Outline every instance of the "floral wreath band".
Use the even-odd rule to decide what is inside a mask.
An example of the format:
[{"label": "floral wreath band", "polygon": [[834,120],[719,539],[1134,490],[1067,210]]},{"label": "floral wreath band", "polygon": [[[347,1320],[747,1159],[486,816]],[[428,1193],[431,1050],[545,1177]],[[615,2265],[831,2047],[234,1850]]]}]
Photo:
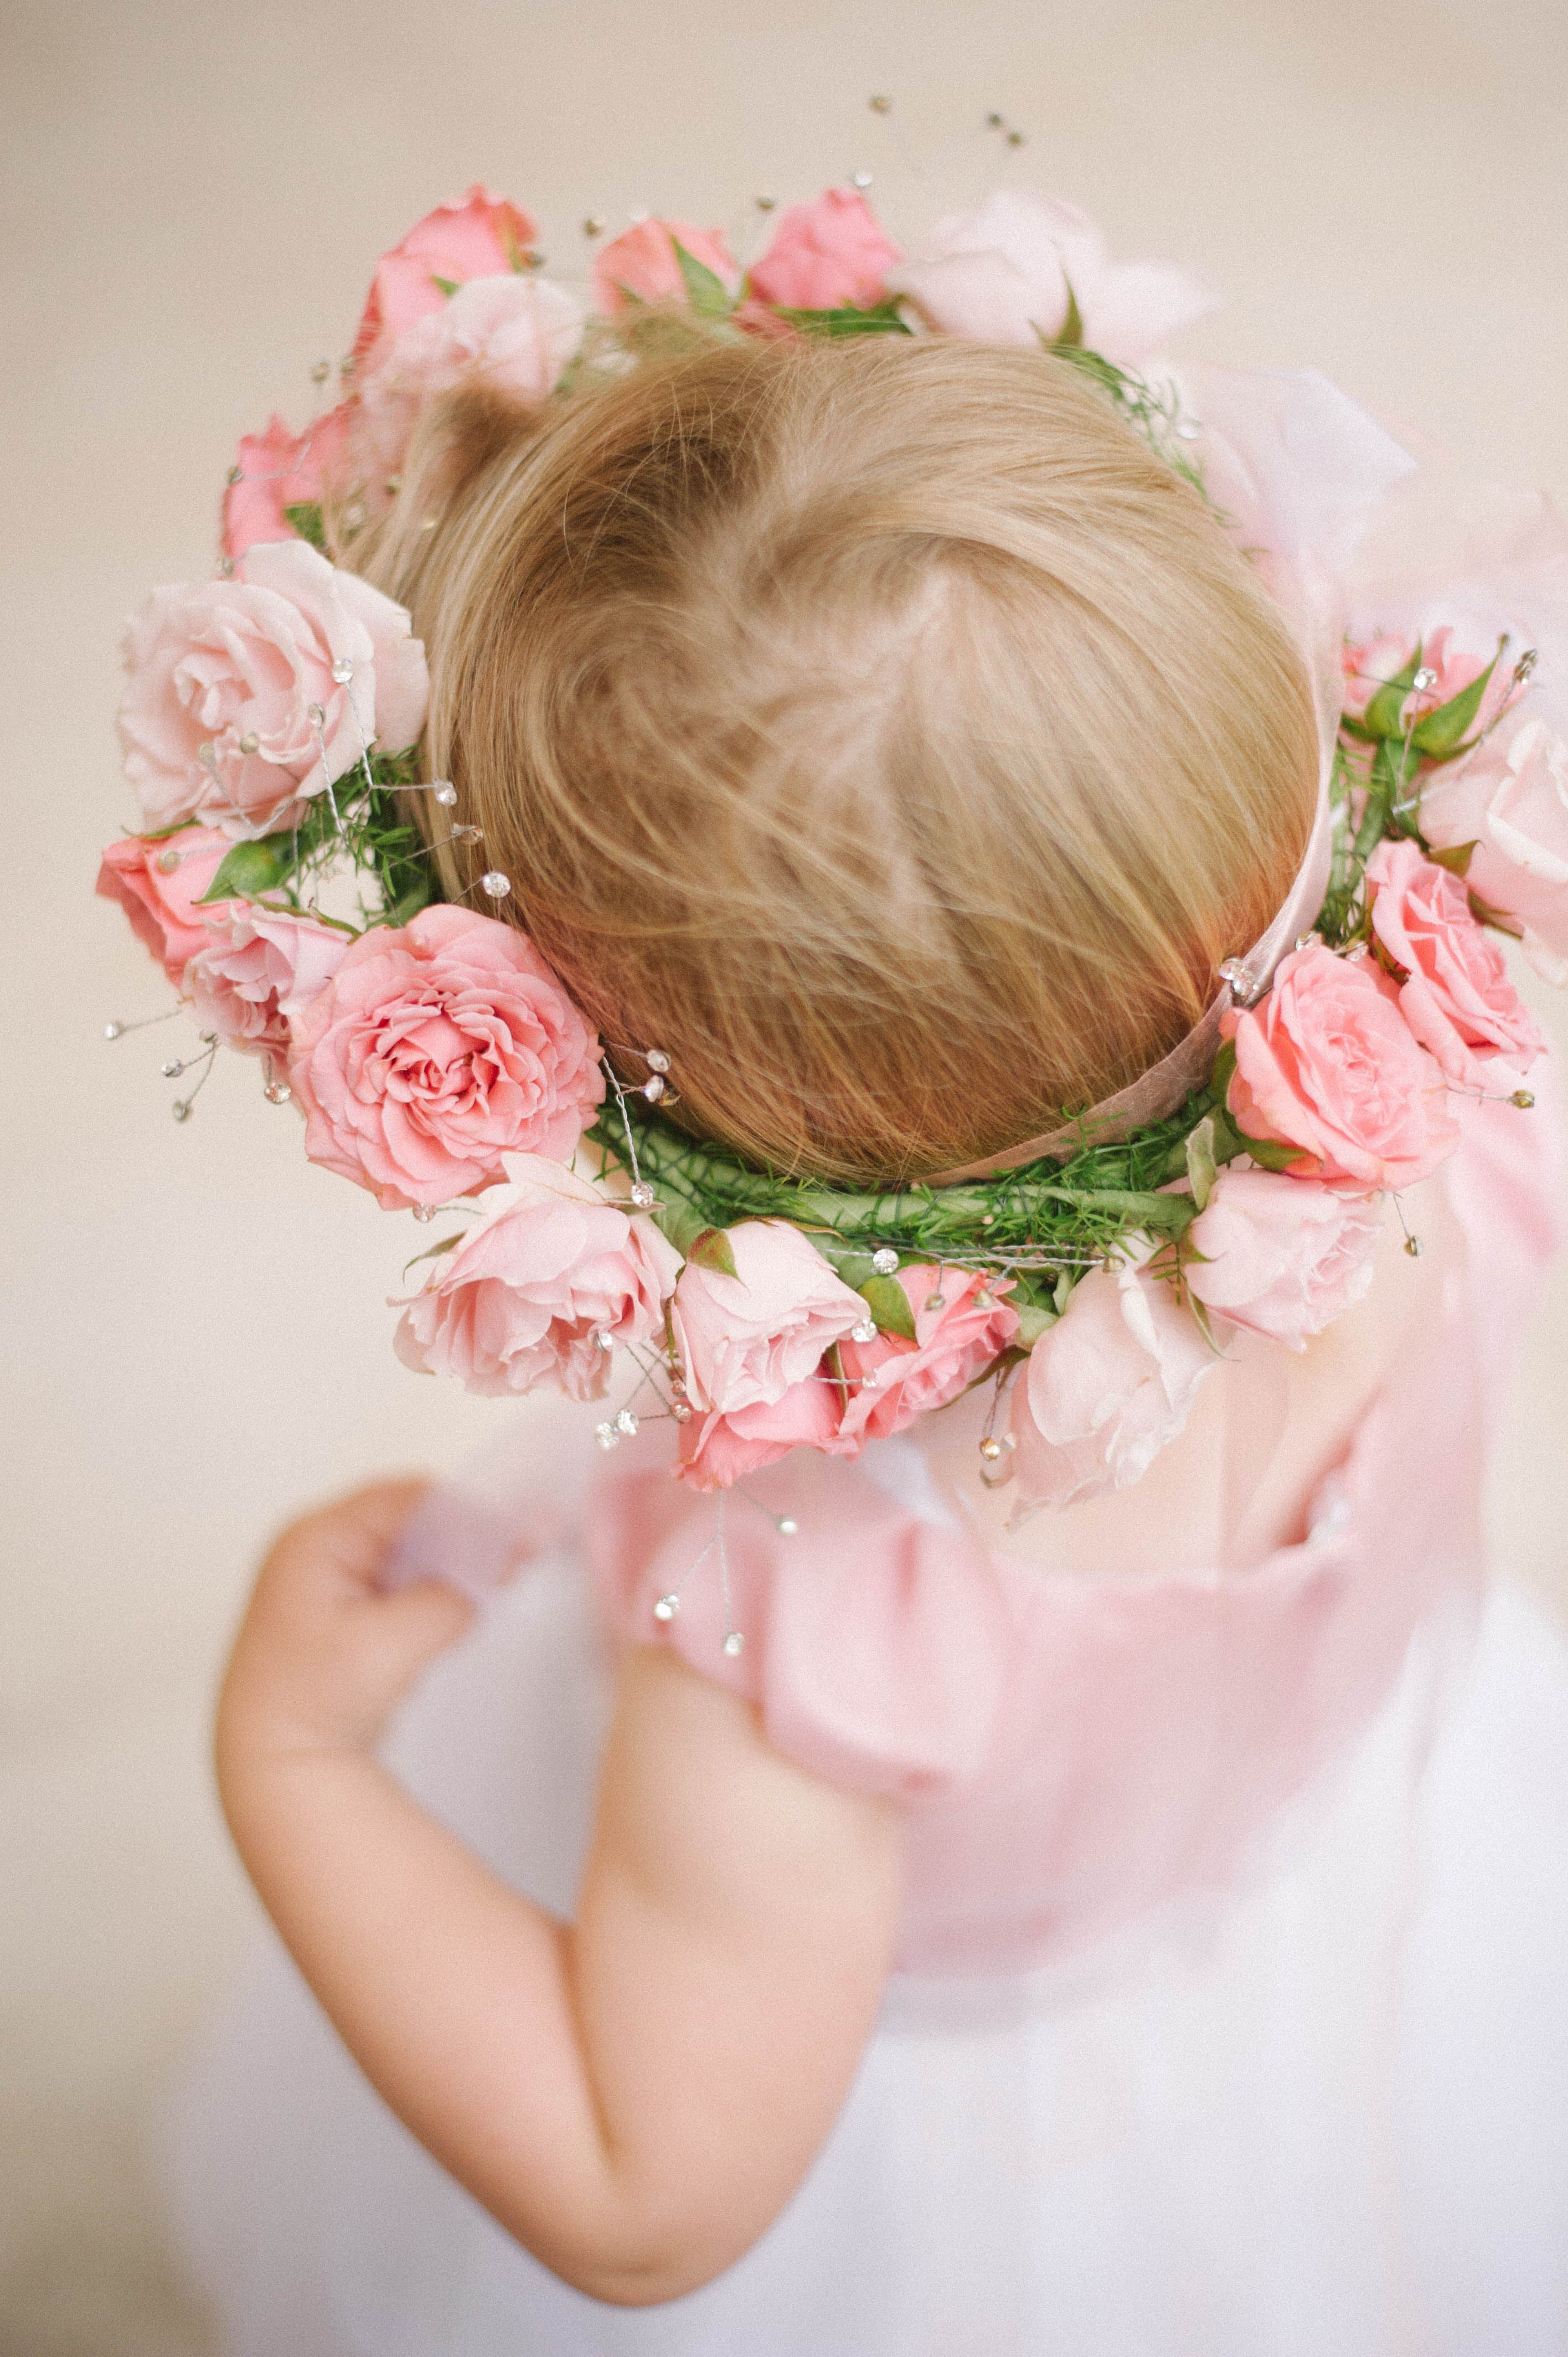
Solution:
[{"label": "floral wreath band", "polygon": [[[648,318],[724,335],[943,334],[1047,347],[1085,370],[1171,464],[1202,487],[1226,453],[1146,363],[1212,296],[1175,266],[1116,264],[1084,216],[1047,198],[1002,191],[901,256],[857,187],[786,210],[766,253],[743,272],[719,232],[648,219],[595,252],[597,318],[540,268],[530,216],[479,188],[427,216],[380,264],[343,374],[344,398],[296,436],[278,420],[242,443],[225,498],[216,576],[156,591],[129,626],[121,737],[143,824],[106,851],[100,877],[196,1018],[202,1048],[165,1063],[184,1120],[220,1045],[260,1059],[267,1098],[302,1112],[306,1156],[423,1221],[460,1211],[475,1222],[435,1243],[396,1331],[401,1357],[487,1394],[522,1394],[544,1383],[596,1401],[629,1369],[622,1403],[598,1426],[606,1448],[657,1415],[676,1426],[678,1478],[719,1492],[801,1445],[846,1458],[989,1380],[983,1478],[1015,1483],[1021,1510],[1128,1486],[1183,1426],[1198,1384],[1241,1330],[1297,1349],[1368,1288],[1383,1198],[1429,1175],[1458,1142],[1449,1095],[1531,1103],[1523,1077],[1545,1043],[1509,978],[1497,935],[1516,934],[1541,969],[1568,979],[1568,746],[1523,705],[1537,655],[1447,619],[1347,639],[1321,827],[1296,896],[1183,1048],[1122,1097],[992,1164],[882,1192],[779,1178],[682,1133],[664,1114],[680,1075],[657,1046],[628,1086],[525,933],[502,915],[511,881],[492,866],[445,904],[406,797],[428,794],[455,840],[483,855],[451,784],[422,775],[426,663],[403,609],[328,558],[397,495],[403,450],[427,403],[474,378],[533,405],[566,398],[585,371],[635,362]],[[322,895],[349,887],[353,913],[327,912]]]}]

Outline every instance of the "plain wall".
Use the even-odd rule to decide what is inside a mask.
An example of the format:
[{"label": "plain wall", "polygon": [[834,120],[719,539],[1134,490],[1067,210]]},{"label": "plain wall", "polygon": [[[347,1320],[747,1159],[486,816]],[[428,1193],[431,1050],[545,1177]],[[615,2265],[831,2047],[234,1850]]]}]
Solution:
[{"label": "plain wall", "polygon": [[[100,846],[133,815],[113,740],[120,626],[152,585],[207,570],[222,480],[239,432],[308,412],[310,363],[345,349],[375,257],[425,210],[480,178],[538,211],[553,272],[582,274],[585,213],[620,228],[634,207],[729,223],[754,252],[766,232],[752,197],[801,198],[862,167],[896,232],[999,178],[1007,153],[982,119],[994,107],[1028,135],[1010,174],[1083,203],[1124,253],[1167,253],[1209,271],[1230,304],[1183,344],[1192,355],[1325,370],[1424,450],[1447,451],[1502,482],[1567,491],[1568,210],[1563,141],[1568,16],[1547,0],[1201,0],[758,6],[754,0],[512,0],[510,5],[342,0],[240,9],[175,0],[79,7],[12,0],[3,23],[6,380],[4,393],[7,1098],[6,1494],[0,1670],[0,2350],[125,2357],[204,2349],[201,2320],[168,2278],[139,2154],[146,2122],[236,1953],[251,1908],[219,1831],[204,1757],[207,1697],[262,1534],[294,1507],[373,1469],[449,1462],[495,1425],[489,1405],[410,1376],[392,1361],[387,1297],[421,1233],[303,1160],[294,1114],[263,1104],[255,1067],[225,1058],[183,1129],[157,1071],[179,1024],[103,1043],[102,1022],[156,1012],[168,995],[115,911],[89,899]],[[1492,1497],[1498,1552],[1515,1576],[1567,1595],[1568,1290],[1561,1275],[1543,1299],[1507,1414]],[[873,91],[896,100],[886,124],[866,110]]]}]

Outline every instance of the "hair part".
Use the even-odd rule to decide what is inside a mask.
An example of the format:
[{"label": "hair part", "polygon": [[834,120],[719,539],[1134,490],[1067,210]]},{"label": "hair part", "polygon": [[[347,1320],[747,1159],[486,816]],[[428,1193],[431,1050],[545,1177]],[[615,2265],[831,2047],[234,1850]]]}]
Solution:
[{"label": "hair part", "polygon": [[1283,617],[1206,507],[1075,368],[1050,356],[932,339],[715,343],[638,366],[531,417],[483,393],[455,396],[424,423],[391,512],[349,559],[410,607],[431,659],[428,773],[449,776],[483,846],[436,855],[453,894],[493,865],[513,878],[512,909],[634,1081],[648,1068],[622,1048],[668,1051],[685,1123],[773,1168],[853,1178],[914,1177],[1003,1149],[1129,1082],[1177,1041],[1214,996],[1219,961],[1250,946],[1284,899],[1311,825],[1318,758],[1310,685]]}]

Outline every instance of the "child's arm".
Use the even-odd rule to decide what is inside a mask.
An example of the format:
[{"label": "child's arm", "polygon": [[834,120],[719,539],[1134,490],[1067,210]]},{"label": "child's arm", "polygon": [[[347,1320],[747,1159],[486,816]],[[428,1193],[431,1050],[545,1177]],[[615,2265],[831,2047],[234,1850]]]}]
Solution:
[{"label": "child's arm", "polygon": [[709,2280],[755,2242],[799,2183],[840,2106],[873,2022],[888,1964],[900,1886],[901,1845],[895,1810],[816,1781],[767,1749],[749,1707],[659,1652],[634,1651],[623,1668],[576,1923],[566,1927],[501,1883],[412,1800],[371,1756],[389,1713],[427,1661],[463,1631],[469,1608],[434,1582],[387,1597],[375,1588],[376,1570],[418,1490],[401,1483],[364,1491],[293,1526],[264,1564],[225,1680],[216,1738],[221,1797],[240,1854],[283,1937],[358,2062],[403,2122],[508,2230],[566,2280],[600,2298],[632,2305],[667,2299]]}]

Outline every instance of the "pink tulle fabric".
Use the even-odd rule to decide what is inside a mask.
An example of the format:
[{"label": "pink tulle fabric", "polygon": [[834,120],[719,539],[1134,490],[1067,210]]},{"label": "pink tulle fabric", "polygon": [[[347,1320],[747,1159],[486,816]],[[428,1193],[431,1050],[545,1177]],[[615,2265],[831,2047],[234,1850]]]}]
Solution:
[{"label": "pink tulle fabric", "polygon": [[[731,1622],[746,1638],[739,1656],[725,1654],[725,1602],[714,1569],[691,1570],[714,1532],[714,1506],[678,1488],[653,1436],[607,1467],[589,1501],[584,1540],[607,1622],[620,1640],[670,1644],[692,1667],[754,1702],[773,1748],[830,1781],[897,1798],[909,1808],[909,1882],[897,1963],[904,1971],[938,1975],[1023,1969],[1086,1948],[1167,1899],[1223,1885],[1267,1822],[1372,1716],[1391,1687],[1417,1626],[1448,1603],[1467,1604],[1480,1586],[1479,1490],[1486,1401],[1553,1243],[1551,1112],[1464,1104],[1465,1141],[1442,1178],[1463,1241],[1431,1317],[1313,1501],[1310,1535],[1249,1570],[1130,1577],[1056,1574],[987,1549],[940,1503],[901,1504],[867,1468],[797,1454],[725,1502]],[[654,1600],[685,1583],[677,1617],[659,1622]]]}]

